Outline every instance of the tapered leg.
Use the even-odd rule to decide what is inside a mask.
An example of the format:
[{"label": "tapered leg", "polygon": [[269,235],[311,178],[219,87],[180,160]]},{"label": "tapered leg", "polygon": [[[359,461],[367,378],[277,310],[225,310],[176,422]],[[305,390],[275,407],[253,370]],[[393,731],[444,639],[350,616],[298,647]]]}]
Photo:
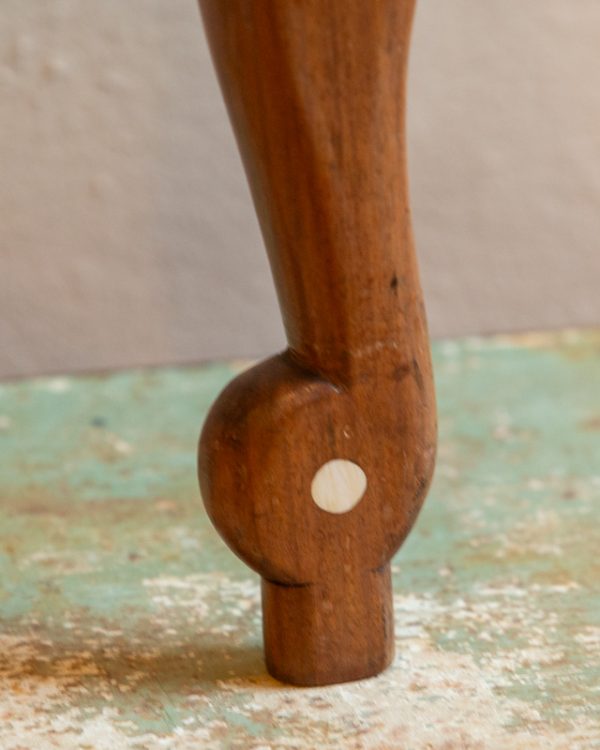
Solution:
[{"label": "tapered leg", "polygon": [[387,667],[393,655],[393,625],[389,561],[409,532],[426,495],[435,459],[436,428],[434,395],[427,332],[408,205],[405,132],[405,80],[414,0],[200,0],[207,36],[244,163],[271,264],[289,344],[288,350],[243,374],[225,389],[209,414],[200,440],[199,473],[206,510],[230,547],[262,576],[266,664],[273,675],[296,685],[324,684],[368,677]]}]

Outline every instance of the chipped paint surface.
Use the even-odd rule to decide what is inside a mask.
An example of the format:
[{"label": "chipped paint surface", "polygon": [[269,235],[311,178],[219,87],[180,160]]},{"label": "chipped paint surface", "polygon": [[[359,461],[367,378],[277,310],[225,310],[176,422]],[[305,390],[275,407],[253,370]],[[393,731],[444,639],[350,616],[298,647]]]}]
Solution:
[{"label": "chipped paint surface", "polygon": [[258,580],[226,549],[204,516],[195,481],[195,444],[201,420],[215,394],[242,364],[144,371],[75,379],[65,377],[0,384],[0,749],[7,750],[158,748],[308,749],[423,750],[526,748],[584,750],[600,746],[600,331],[441,342],[434,350],[440,417],[440,452],[434,485],[415,529],[394,562],[397,655],[393,667],[376,679],[322,689],[289,689],[266,676],[261,650]]}]

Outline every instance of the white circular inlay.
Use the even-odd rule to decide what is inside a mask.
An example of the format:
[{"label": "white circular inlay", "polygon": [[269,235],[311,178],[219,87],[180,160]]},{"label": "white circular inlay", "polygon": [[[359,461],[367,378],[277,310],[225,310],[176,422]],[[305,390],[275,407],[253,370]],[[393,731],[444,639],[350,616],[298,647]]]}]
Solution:
[{"label": "white circular inlay", "polygon": [[316,473],[312,481],[311,492],[313,499],[317,506],[326,511],[332,513],[341,514],[349,511],[356,506],[363,496],[367,487],[367,478],[361,467],[351,461],[342,459],[334,459],[322,465]]}]

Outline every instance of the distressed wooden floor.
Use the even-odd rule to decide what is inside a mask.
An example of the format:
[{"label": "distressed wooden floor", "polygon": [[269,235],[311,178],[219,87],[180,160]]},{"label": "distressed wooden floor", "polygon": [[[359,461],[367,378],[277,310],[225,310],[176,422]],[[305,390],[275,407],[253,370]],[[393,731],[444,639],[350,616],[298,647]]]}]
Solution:
[{"label": "distressed wooden floor", "polygon": [[202,418],[213,397],[238,368],[237,364],[130,372],[101,377],[49,378],[0,385],[0,748],[6,750],[158,748],[341,749],[560,748],[586,750],[600,746],[600,331],[439,343],[434,350],[440,414],[440,454],[434,486],[416,527],[394,564],[397,656],[393,667],[377,679],[324,689],[289,689],[266,676],[261,655],[259,592],[256,578],[225,549],[203,513],[195,480],[195,442]]}]

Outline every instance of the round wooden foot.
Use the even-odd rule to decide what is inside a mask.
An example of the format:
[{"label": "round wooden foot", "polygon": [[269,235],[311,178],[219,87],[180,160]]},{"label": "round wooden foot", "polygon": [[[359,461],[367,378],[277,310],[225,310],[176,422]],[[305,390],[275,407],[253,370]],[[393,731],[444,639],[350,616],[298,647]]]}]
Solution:
[{"label": "round wooden foot", "polygon": [[348,574],[324,584],[311,584],[300,586],[287,586],[262,580],[263,623],[267,669],[272,676],[282,681],[301,686],[324,685],[357,680],[377,675],[391,663],[394,652],[392,595],[389,564],[379,570]]}]

